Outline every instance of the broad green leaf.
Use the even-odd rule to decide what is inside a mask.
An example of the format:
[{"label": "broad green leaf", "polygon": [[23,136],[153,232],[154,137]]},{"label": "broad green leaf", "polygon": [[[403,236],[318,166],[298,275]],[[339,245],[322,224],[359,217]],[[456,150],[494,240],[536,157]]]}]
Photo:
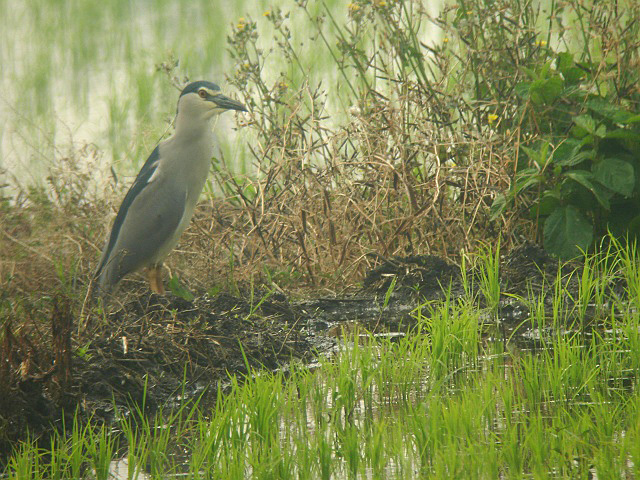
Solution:
[{"label": "broad green leaf", "polygon": [[575,166],[584,161],[595,157],[595,151],[591,149],[580,151],[584,143],[574,138],[569,138],[560,144],[553,152],[553,161],[556,165],[565,166]]},{"label": "broad green leaf", "polygon": [[579,152],[564,161],[555,162],[559,165],[564,166],[574,166],[579,164],[586,160],[593,159],[595,156],[595,150],[584,150],[586,151]]},{"label": "broad green leaf", "polygon": [[544,88],[545,88],[543,95],[546,103],[551,103],[560,96],[564,88],[564,84],[563,79],[559,76],[555,76],[548,79],[545,84]]},{"label": "broad green leaf", "polygon": [[536,185],[541,182],[541,177],[536,169],[527,169],[517,175],[515,184],[514,189],[514,196],[526,190],[532,186]]},{"label": "broad green leaf", "polygon": [[583,145],[581,141],[577,139],[573,138],[567,138],[560,143],[553,151],[553,159],[554,163],[561,162],[566,160],[575,154]]},{"label": "broad green leaf", "polygon": [[525,146],[521,146],[522,151],[524,151],[531,160],[539,163],[539,152],[531,148]]},{"label": "broad green leaf", "polygon": [[571,67],[562,72],[564,78],[567,85],[575,85],[579,83],[581,79],[585,76],[585,72],[581,69],[577,67]]},{"label": "broad green leaf", "polygon": [[567,52],[560,52],[557,57],[557,67],[560,72],[564,74],[566,70],[574,66],[573,55]]},{"label": "broad green leaf", "polygon": [[539,172],[537,168],[531,167],[525,167],[527,168],[522,168],[517,171],[516,174],[516,181],[523,179],[523,178],[537,175]]},{"label": "broad green leaf", "polygon": [[591,192],[596,198],[602,207],[608,210],[610,209],[610,204],[606,194],[598,185],[593,183],[594,175],[590,172],[583,170],[566,171],[564,175],[578,183]]},{"label": "broad green leaf", "polygon": [[593,135],[596,131],[596,122],[590,115],[584,114],[574,117],[573,120],[576,125],[584,130],[588,133]]},{"label": "broad green leaf", "polygon": [[587,217],[579,210],[575,206],[569,205],[556,209],[545,221],[543,231],[543,236],[545,249],[549,252],[556,255],[562,259],[569,259],[574,258],[580,255],[581,251],[587,251],[593,240],[593,226]]},{"label": "broad green leaf", "polygon": [[604,138],[613,139],[621,139],[625,140],[636,141],[636,142],[640,141],[640,132],[624,129],[618,129],[607,132]]},{"label": "broad green leaf", "polygon": [[640,234],[640,215],[637,215],[629,222],[627,227],[627,231],[635,237],[637,238]]},{"label": "broad green leaf", "polygon": [[601,184],[613,191],[621,194],[627,197],[632,194],[635,186],[635,172],[633,166],[629,163],[616,158],[607,158],[593,165],[592,170],[593,174],[593,178]]},{"label": "broad green leaf", "polygon": [[529,90],[529,97],[531,102],[535,105],[544,105],[545,101],[542,91],[543,91],[545,80],[536,80],[531,83]]},{"label": "broad green leaf", "polygon": [[506,199],[505,195],[500,193],[495,197],[493,202],[490,208],[489,216],[490,220],[494,220],[498,218],[502,214],[506,208]]},{"label": "broad green leaf", "polygon": [[628,234],[635,237],[639,232],[638,227],[640,227],[640,206],[637,201],[630,199],[615,206],[608,218],[607,227],[615,236],[624,236]]},{"label": "broad green leaf", "polygon": [[544,193],[538,204],[533,208],[535,215],[545,216],[550,214],[557,209],[561,202],[560,194],[552,190]]},{"label": "broad green leaf", "polygon": [[542,80],[537,80],[531,83],[530,92],[531,101],[535,104],[550,104],[561,94],[564,87],[564,83],[561,77],[555,76],[550,78]]},{"label": "broad green leaf", "polygon": [[527,155],[531,160],[535,162],[538,168],[543,169],[547,164],[551,158],[548,154],[549,149],[550,145],[548,141],[544,141],[539,147],[539,150],[535,150],[531,148],[525,146],[521,146],[521,148]]},{"label": "broad green leaf", "polygon": [[540,149],[539,154],[539,158],[540,162],[539,166],[544,169],[546,166],[551,160],[551,155],[549,155],[550,144],[549,142],[545,140],[541,146]]},{"label": "broad green leaf", "polygon": [[634,116],[634,114],[620,106],[613,104],[608,100],[601,97],[597,96],[591,98],[586,102],[586,106],[595,113],[615,123],[624,124],[628,124]]}]

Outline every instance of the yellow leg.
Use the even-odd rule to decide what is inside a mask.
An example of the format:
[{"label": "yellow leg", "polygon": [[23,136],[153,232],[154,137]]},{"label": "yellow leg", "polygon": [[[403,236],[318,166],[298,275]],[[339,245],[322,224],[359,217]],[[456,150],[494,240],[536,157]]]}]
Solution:
[{"label": "yellow leg", "polygon": [[162,264],[151,266],[148,271],[148,276],[151,290],[156,293],[160,295],[164,295],[165,291],[162,280]]}]

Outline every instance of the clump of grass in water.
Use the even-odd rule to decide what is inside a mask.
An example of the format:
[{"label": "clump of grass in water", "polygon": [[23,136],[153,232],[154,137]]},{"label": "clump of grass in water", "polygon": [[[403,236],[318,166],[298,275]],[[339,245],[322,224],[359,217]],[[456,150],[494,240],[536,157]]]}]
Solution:
[{"label": "clump of grass in water", "polygon": [[[313,371],[294,364],[288,374],[250,370],[245,378],[232,377],[228,394],[218,393],[214,408],[207,412],[197,406],[166,416],[143,417],[143,406],[135,412],[136,422],[123,419],[123,435],[128,445],[129,473],[133,479],[144,471],[157,475],[187,470],[194,477],[205,475],[228,478],[278,476],[284,478],[329,478],[342,475],[358,479],[375,473],[388,478],[410,478],[417,471],[436,478],[513,475],[543,475],[580,476],[595,468],[599,475],[631,473],[629,462],[614,459],[637,460],[640,431],[635,427],[640,395],[618,380],[624,375],[637,379],[638,366],[624,346],[625,339],[594,338],[585,345],[578,334],[552,336],[543,351],[483,355],[476,310],[446,301],[423,308],[415,331],[395,342],[354,334],[347,347],[333,357],[324,357]],[[70,450],[71,444],[59,439],[51,444],[56,453],[40,450],[30,441],[15,451],[6,470],[9,475],[27,474],[42,478],[50,467],[41,460],[49,457],[57,472],[71,472],[71,465],[93,465],[97,476],[114,453],[101,428],[90,431],[73,426],[71,436],[74,445],[91,442],[94,447]],[[187,455],[171,456],[172,444]]]},{"label": "clump of grass in water", "polygon": [[[501,287],[500,270],[500,239],[499,237],[495,248],[490,244],[485,244],[480,248],[475,256],[475,270],[479,289],[483,296],[486,306],[493,315],[497,315],[502,291]],[[467,298],[470,298],[470,292],[473,291],[473,284],[469,289],[467,282],[474,279],[467,279],[467,273],[464,271],[463,276]],[[463,263],[463,269],[465,264]]]},{"label": "clump of grass in water", "polygon": [[[344,349],[332,357],[324,357],[313,371],[294,364],[288,374],[251,370],[245,378],[233,377],[228,395],[219,392],[213,411],[183,406],[178,413],[146,417],[144,404],[121,423],[132,478],[147,470],[157,475],[188,470],[195,477],[204,474],[234,478],[268,475],[276,470],[281,477],[312,478],[338,476],[363,477],[374,471],[388,478],[410,477],[415,470],[438,479],[455,476],[544,475],[582,476],[595,467],[599,476],[632,474],[627,460],[638,461],[640,432],[635,426],[640,399],[634,387],[640,372],[638,321],[626,299],[607,294],[616,315],[613,329],[598,331],[585,339],[580,331],[567,333],[560,327],[569,325],[574,312],[565,305],[566,290],[555,285],[552,297],[555,327],[537,351],[519,351],[516,345],[506,353],[482,344],[478,313],[468,301],[454,302],[449,294],[443,302],[431,302],[416,310],[417,326],[400,340],[364,338],[357,331]],[[29,440],[15,450],[7,465],[7,475],[41,478],[91,470],[101,478],[114,455],[113,438],[106,435],[106,427],[81,427],[74,421],[69,430],[54,438],[48,450]],[[624,253],[612,249],[610,255],[623,257],[633,254],[630,245]],[[174,447],[187,453],[173,456]],[[546,299],[544,291],[537,300],[539,305]],[[589,269],[589,275],[598,276],[597,269]],[[531,313],[544,315],[544,307]]]}]

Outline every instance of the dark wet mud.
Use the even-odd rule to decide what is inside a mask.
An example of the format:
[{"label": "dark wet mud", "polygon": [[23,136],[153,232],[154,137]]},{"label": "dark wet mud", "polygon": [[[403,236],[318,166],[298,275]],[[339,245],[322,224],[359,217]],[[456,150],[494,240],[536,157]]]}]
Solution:
[{"label": "dark wet mud", "polygon": [[[352,325],[375,333],[404,332],[415,324],[414,308],[427,301],[465,295],[459,267],[441,258],[433,256],[413,256],[404,258],[378,259],[378,264],[365,278],[359,291],[340,298],[314,298],[294,301],[283,294],[264,292],[235,296],[223,293],[214,297],[202,296],[190,301],[169,294],[166,298],[146,293],[87,325],[71,327],[72,352],[66,364],[54,353],[48,352],[51,365],[49,371],[30,374],[23,364],[29,357],[29,346],[20,343],[15,335],[5,336],[3,371],[4,378],[0,400],[3,421],[0,454],[4,459],[13,442],[24,437],[27,431],[37,437],[69,423],[76,410],[83,420],[112,422],[118,414],[136,404],[149,412],[169,406],[181,396],[210,395],[229,385],[229,376],[246,374],[249,368],[278,369],[295,359],[304,363],[334,347],[342,330]],[[558,263],[535,246],[524,246],[501,261],[501,290],[512,295],[503,295],[497,314],[487,316],[486,322],[498,321],[507,326],[519,325],[530,316],[525,304],[514,300],[513,295],[527,296],[531,290],[540,291],[556,280]],[[483,308],[484,299],[478,289],[478,307]],[[473,279],[477,272],[469,271],[467,277]]]}]

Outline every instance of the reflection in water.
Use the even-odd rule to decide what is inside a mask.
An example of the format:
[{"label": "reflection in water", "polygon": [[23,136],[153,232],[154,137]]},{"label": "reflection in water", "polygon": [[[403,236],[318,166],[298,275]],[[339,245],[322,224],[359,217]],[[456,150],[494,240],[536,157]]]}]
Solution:
[{"label": "reflection in water", "polygon": [[[126,456],[120,459],[114,460],[110,463],[109,474],[111,479],[118,480],[127,480],[132,478],[136,478],[139,480],[146,480],[151,478],[150,475],[144,472],[137,471],[134,467],[130,467],[128,458]],[[130,473],[130,468],[134,469]]]}]

